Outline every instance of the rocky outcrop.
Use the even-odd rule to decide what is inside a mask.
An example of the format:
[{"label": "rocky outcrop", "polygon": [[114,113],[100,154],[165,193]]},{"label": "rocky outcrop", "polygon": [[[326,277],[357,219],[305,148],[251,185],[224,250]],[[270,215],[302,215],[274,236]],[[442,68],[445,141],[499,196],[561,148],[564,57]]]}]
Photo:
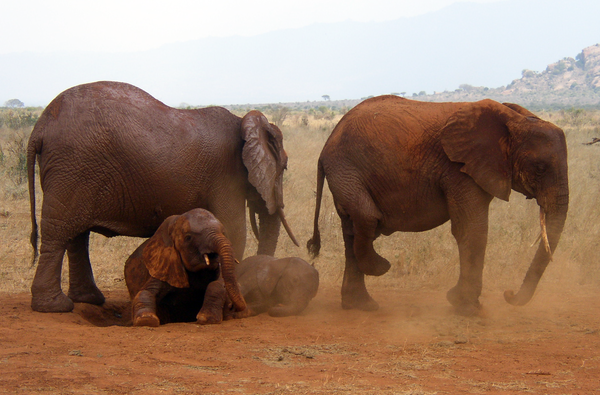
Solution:
[{"label": "rocky outcrop", "polygon": [[600,107],[600,43],[586,48],[574,58],[568,57],[551,64],[543,72],[538,72],[526,69],[522,71],[522,77],[513,81],[506,86],[497,88],[477,87],[466,84],[461,85],[458,89],[452,92],[447,91],[425,96],[419,96],[418,100],[433,101],[474,101],[489,98],[500,101],[518,103],[534,109],[549,108],[584,107]]}]

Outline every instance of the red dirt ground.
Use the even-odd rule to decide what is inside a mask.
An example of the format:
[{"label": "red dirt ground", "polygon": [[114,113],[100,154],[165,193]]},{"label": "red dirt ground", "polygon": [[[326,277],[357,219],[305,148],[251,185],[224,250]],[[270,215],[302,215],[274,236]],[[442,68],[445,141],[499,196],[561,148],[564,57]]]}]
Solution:
[{"label": "red dirt ground", "polygon": [[0,393],[100,394],[259,393],[331,394],[336,393],[381,394],[533,393],[556,394],[588,394],[600,391],[600,290],[593,288],[561,293],[540,290],[530,305],[517,308],[505,304],[501,295],[484,294],[481,299],[485,306],[485,317],[467,318],[454,315],[442,291],[419,290],[410,292],[389,289],[371,292],[382,306],[378,312],[345,311],[340,308],[339,286],[323,286],[307,310],[299,317],[273,318],[265,314],[247,319],[228,321],[220,325],[170,324],[155,329],[128,327],[128,299],[124,290],[106,293],[108,302],[102,307],[79,304],[73,313],[57,314],[34,313],[29,306],[29,294],[0,294]]}]

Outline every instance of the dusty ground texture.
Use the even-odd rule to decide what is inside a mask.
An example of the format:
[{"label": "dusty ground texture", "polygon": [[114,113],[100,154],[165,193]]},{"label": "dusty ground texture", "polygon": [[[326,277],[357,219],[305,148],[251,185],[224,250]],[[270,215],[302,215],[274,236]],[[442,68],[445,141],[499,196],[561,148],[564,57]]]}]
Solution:
[{"label": "dusty ground texture", "polygon": [[338,285],[325,284],[306,311],[299,317],[273,318],[265,314],[247,319],[228,321],[220,325],[170,324],[153,329],[128,327],[128,298],[123,290],[107,291],[107,303],[102,307],[79,304],[73,313],[58,314],[36,313],[29,308],[30,294],[0,294],[0,393],[96,394],[261,393],[331,394],[335,393],[372,394],[541,393],[548,394],[587,394],[600,391],[600,292],[594,287],[558,292],[542,288],[528,306],[518,308],[507,305],[500,294],[484,294],[485,317],[467,318],[454,315],[442,291],[389,289],[371,292],[382,305],[378,312],[344,311],[340,306]]}]

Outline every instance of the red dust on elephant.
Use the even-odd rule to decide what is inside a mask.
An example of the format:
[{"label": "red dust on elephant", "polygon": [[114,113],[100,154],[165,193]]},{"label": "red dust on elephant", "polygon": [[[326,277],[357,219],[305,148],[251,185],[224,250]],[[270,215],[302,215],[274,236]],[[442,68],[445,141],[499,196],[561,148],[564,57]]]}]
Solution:
[{"label": "red dust on elephant", "polygon": [[508,201],[512,189],[536,201],[540,207],[541,241],[519,292],[505,291],[505,300],[514,305],[523,305],[530,300],[560,238],[567,215],[569,197],[566,137],[561,129],[517,105],[486,100],[470,103],[435,103],[414,101],[388,95],[366,100],[349,111],[337,124],[322,150],[318,163],[317,194],[313,237],[308,243],[309,251],[316,256],[321,248],[318,221],[323,185],[326,178],[333,197],[336,209],[341,218],[346,260],[342,288],[342,307],[374,310],[379,307],[366,290],[364,275],[383,275],[390,267],[390,263],[374,251],[373,241],[381,235],[389,235],[397,231],[420,232],[434,228],[450,220],[452,233],[458,245],[460,264],[458,283],[447,294],[447,298],[460,314],[472,315],[479,311],[484,259],[487,242],[489,204],[494,197]]}]

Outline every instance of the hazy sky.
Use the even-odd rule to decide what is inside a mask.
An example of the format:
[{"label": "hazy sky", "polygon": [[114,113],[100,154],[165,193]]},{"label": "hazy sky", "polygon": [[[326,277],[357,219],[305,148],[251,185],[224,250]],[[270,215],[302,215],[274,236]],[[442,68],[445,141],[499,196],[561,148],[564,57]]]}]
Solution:
[{"label": "hazy sky", "polygon": [[[351,20],[364,22],[390,20],[418,15],[437,10],[459,1],[452,0],[243,0],[197,1],[193,0],[22,0],[3,2],[0,20],[0,54],[25,51],[40,52],[63,50],[102,51],[131,51],[155,48],[167,43],[190,40],[212,36],[255,35],[276,30],[306,26],[315,23]],[[495,2],[503,0],[469,0],[469,2],[484,3]]]}]

